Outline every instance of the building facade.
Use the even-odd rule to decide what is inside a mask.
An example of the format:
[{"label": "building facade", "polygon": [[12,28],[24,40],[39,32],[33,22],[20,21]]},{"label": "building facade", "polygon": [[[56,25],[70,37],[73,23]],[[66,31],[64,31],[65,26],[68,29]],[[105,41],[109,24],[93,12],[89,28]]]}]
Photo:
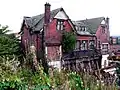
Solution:
[{"label": "building facade", "polygon": [[109,43],[110,39],[109,41],[110,36],[109,25],[109,18],[101,17],[97,17],[99,18],[95,18],[83,20],[78,21],[84,23],[87,27],[87,29],[86,29],[90,34],[95,35],[96,35],[97,39],[97,48],[99,49],[100,48],[103,55],[110,53],[109,52],[110,47]]},{"label": "building facade", "polygon": [[120,37],[118,36],[111,36],[110,39],[110,48],[111,52],[117,53],[120,52]]},{"label": "building facade", "polygon": [[26,52],[24,53],[28,53],[30,48],[30,46],[34,45],[36,48],[37,57],[38,59],[42,58],[41,55],[42,55],[43,47],[45,47],[45,51],[46,57],[48,61],[48,62],[55,61],[60,61],[62,56],[62,48],[61,44],[62,40],[62,32],[66,31],[67,32],[74,32],[75,30],[73,24],[66,13],[63,8],[59,8],[51,11],[50,9],[51,5],[48,3],[46,3],[45,6],[45,12],[46,13],[31,17],[24,17],[20,33],[21,33],[21,41],[23,49]]}]

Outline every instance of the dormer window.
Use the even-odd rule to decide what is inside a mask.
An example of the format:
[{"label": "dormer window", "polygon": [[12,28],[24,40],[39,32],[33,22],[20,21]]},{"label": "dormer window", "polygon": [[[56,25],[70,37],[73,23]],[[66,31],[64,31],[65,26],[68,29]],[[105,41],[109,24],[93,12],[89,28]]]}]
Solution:
[{"label": "dormer window", "polygon": [[84,31],[86,31],[86,27],[85,26]]},{"label": "dormer window", "polygon": [[62,20],[57,20],[57,30],[63,30],[64,28],[64,21]]},{"label": "dormer window", "polygon": [[79,30],[82,31],[86,31],[86,27],[85,26],[81,26]]},{"label": "dormer window", "polygon": [[82,27],[80,27],[80,31],[82,31]]},{"label": "dormer window", "polygon": [[77,31],[79,29],[77,25],[76,28]]}]

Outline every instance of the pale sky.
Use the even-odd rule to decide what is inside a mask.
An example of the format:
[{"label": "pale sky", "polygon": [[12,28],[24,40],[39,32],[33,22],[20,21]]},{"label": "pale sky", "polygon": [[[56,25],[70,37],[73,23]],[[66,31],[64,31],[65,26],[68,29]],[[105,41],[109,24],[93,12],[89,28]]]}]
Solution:
[{"label": "pale sky", "polygon": [[120,35],[120,29],[119,31],[120,22],[119,24],[120,18],[120,12],[119,14],[120,8],[120,0],[0,0],[0,24],[4,25],[8,25],[9,27],[9,29],[13,30],[15,32],[19,32],[20,30],[21,24],[24,16],[33,16],[38,15],[42,13],[44,13],[44,5],[47,1],[48,2],[51,4],[51,10],[58,8],[63,7],[65,11],[70,18],[70,19],[75,20],[82,20],[88,18],[88,19],[91,18],[99,17],[103,16],[107,17],[107,15],[110,19],[110,34],[113,35]]}]

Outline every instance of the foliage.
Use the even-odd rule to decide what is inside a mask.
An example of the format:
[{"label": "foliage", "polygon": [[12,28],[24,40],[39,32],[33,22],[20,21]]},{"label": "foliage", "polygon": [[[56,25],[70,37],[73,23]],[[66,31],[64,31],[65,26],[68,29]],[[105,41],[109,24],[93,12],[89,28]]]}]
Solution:
[{"label": "foliage", "polygon": [[0,35],[7,34],[9,32],[11,31],[9,29],[8,31],[8,26],[4,26],[0,25]]},{"label": "foliage", "polygon": [[[90,75],[88,74],[82,73],[82,74],[74,72],[68,72],[64,70],[59,71],[58,69],[50,68],[49,69],[49,74],[44,73],[43,68],[41,65],[40,63],[38,67],[39,68],[36,72],[31,69],[33,66],[32,67],[33,61],[33,56],[30,52],[25,60],[24,58],[24,62],[25,61],[22,67],[19,67],[20,63],[21,65],[21,60],[19,60],[22,55],[20,48],[20,45],[18,39],[12,34],[5,34],[10,30],[7,30],[7,27],[2,27],[0,30],[0,90],[101,90],[108,90],[108,88],[101,89],[100,87],[104,87],[100,83],[98,87],[97,83],[98,84],[96,79]],[[74,47],[76,40],[75,35],[72,33],[65,32],[63,35],[63,43],[62,41],[64,51],[67,52],[71,51]],[[115,90],[117,89],[112,89]],[[24,65],[25,63],[25,67]],[[106,87],[108,87],[107,85]],[[104,86],[105,88],[105,85]]]},{"label": "foliage", "polygon": [[17,39],[13,38],[11,38],[8,36],[0,36],[0,56],[7,55],[11,55],[16,54],[14,55],[19,55],[19,49],[20,51],[19,45],[19,41],[18,43]]},{"label": "foliage", "polygon": [[[14,60],[8,60],[8,64],[0,63],[1,64],[0,67],[0,90],[107,90],[107,88],[112,86],[113,85],[108,86],[102,85],[99,84],[95,78],[91,75],[83,73],[81,74],[80,72],[79,74],[75,72],[68,72],[64,70],[58,71],[60,70],[56,69],[50,68],[49,71],[49,75],[48,75],[43,72],[43,68],[40,66],[38,71],[34,72],[31,69],[27,68],[23,69],[25,68],[16,67],[14,70],[12,66],[16,65]],[[115,87],[111,87],[115,89],[113,89],[111,90],[116,90]],[[13,61],[14,62],[9,62],[9,61]],[[102,89],[99,88],[102,87]]]},{"label": "foliage", "polygon": [[[19,39],[15,37],[15,35],[11,33],[12,34],[7,34],[11,31],[9,29],[8,31],[8,26],[1,26],[0,24],[0,62],[6,62],[6,60],[12,60],[12,59],[16,60],[21,59],[23,55],[22,56],[22,51],[21,51]],[[19,59],[14,59],[15,57]]]},{"label": "foliage", "polygon": [[63,35],[62,40],[62,44],[63,50],[64,52],[68,52],[74,49],[76,41],[76,37],[74,33],[70,32],[64,32]]},{"label": "foliage", "polygon": [[83,85],[82,79],[81,79],[80,75],[77,74],[72,72],[72,73],[69,74],[70,83],[71,89],[72,90],[85,90],[84,86]]}]

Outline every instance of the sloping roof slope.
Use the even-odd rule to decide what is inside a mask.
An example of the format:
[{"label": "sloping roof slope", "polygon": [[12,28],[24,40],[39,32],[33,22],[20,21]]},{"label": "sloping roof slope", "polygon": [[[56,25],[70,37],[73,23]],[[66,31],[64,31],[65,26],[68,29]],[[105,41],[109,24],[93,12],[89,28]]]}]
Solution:
[{"label": "sloping roof slope", "polygon": [[[28,27],[33,28],[34,31],[38,31],[42,29],[43,28],[44,20],[44,14],[41,14],[36,16],[30,17],[24,17],[24,19],[26,23],[28,26]],[[59,9],[52,10],[51,13],[50,18],[53,19],[54,17],[62,8],[57,8]]]},{"label": "sloping roof slope", "polygon": [[99,18],[95,18],[82,20],[76,21],[79,22],[83,22],[87,27],[87,31],[91,33],[91,34],[95,34],[97,30],[98,27],[101,23],[104,18],[105,17],[97,17]]}]

